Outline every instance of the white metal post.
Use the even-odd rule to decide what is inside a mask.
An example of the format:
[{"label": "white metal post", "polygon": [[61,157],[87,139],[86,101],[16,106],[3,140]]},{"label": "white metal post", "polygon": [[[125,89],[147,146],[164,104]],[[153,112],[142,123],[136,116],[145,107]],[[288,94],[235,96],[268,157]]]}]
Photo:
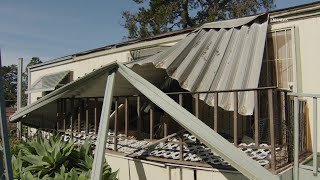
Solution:
[{"label": "white metal post", "polygon": [[[7,127],[7,123],[5,109],[5,103],[3,85],[3,75],[1,71],[0,72],[0,119],[1,138],[2,142],[1,143],[2,149],[3,159],[4,161],[2,162],[2,156],[0,156],[2,164],[3,162],[5,169],[5,171],[1,172],[4,173],[7,180],[13,180],[13,176],[12,167],[10,150],[8,132]],[[0,70],[2,66],[1,63],[1,50],[0,52]],[[3,178],[2,173],[1,175],[0,179],[4,179]]]},{"label": "white metal post", "polygon": [[91,180],[98,180],[102,179],[102,175],[103,165],[105,158],[105,152],[106,144],[108,133],[109,126],[110,112],[112,104],[113,92],[114,82],[116,70],[111,70],[111,72],[108,72],[108,76],[105,91],[102,110],[100,120],[98,135],[96,149],[95,147],[95,152],[94,161],[92,167]]},{"label": "white metal post", "polygon": [[[18,75],[17,80],[17,112],[22,106],[22,76],[23,62],[23,58],[19,58],[18,61],[18,70],[17,77]],[[20,138],[21,138],[22,134],[22,126],[21,122],[17,122],[17,137]]]},{"label": "white metal post", "polygon": [[294,99],[294,180],[298,180],[299,178],[299,106],[298,97],[295,96]]},{"label": "white metal post", "polygon": [[317,98],[315,97],[313,97],[313,172],[316,177],[317,175],[318,170],[317,157]]}]

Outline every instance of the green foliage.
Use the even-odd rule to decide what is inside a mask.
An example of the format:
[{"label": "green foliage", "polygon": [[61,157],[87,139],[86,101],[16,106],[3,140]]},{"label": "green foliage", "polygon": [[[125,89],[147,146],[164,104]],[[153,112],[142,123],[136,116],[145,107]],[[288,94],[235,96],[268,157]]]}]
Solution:
[{"label": "green foliage", "polygon": [[271,10],[275,7],[274,0],[175,0],[171,1],[167,0],[132,0],[141,6],[138,11],[139,12],[134,13],[127,10],[123,11],[122,15],[125,21],[123,25],[128,31],[128,37],[129,39],[146,37],[156,35],[178,29],[196,26],[208,22],[233,18],[237,18],[254,14],[258,12]]},{"label": "green foliage", "polygon": [[6,107],[8,107],[12,106],[16,104],[17,84],[17,66],[15,65],[11,65],[9,66],[2,66],[1,71],[3,78],[4,97],[6,101]]},{"label": "green foliage", "polygon": [[[17,65],[12,64],[14,65],[6,66],[2,66],[1,69],[1,73],[3,77],[4,97],[6,101],[6,107],[11,107],[15,105],[16,104],[17,96],[17,72],[18,70]],[[22,104],[24,107],[27,103],[27,96],[25,92],[27,88],[28,76],[27,69],[29,68],[26,68],[26,73],[25,71],[22,75]],[[33,57],[30,61],[27,67],[38,64],[43,62],[37,57]]]},{"label": "green foliage", "polygon": [[[48,139],[38,136],[38,137],[26,142],[21,141],[21,143],[17,145],[19,149],[19,153],[12,156],[14,179],[23,179],[25,178],[38,179],[89,179],[90,178],[93,160],[93,154],[90,143],[86,142],[80,147],[75,146],[74,141],[64,142],[62,137],[56,136],[52,136]],[[104,166],[103,179],[112,180],[116,179],[117,172],[112,172],[110,167],[105,161]]]}]

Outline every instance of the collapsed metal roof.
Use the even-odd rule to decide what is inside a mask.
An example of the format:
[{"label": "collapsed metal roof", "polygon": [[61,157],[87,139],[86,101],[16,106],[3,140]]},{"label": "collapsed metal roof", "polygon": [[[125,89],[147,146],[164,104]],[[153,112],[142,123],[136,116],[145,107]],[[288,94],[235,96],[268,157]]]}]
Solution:
[{"label": "collapsed metal roof", "polygon": [[62,71],[60,72],[43,76],[40,78],[34,83],[31,86],[26,92],[27,93],[39,92],[46,91],[52,91],[56,89],[59,85],[59,83],[71,72],[69,71]]},{"label": "collapsed metal roof", "polygon": [[[165,69],[170,77],[177,80],[180,84],[182,88],[192,92],[198,92],[243,89],[257,88],[260,74],[267,30],[268,20],[267,16],[254,16],[239,19],[210,23],[204,25],[196,31],[192,32],[185,38],[172,47],[156,55],[144,60],[128,63],[127,66],[132,67],[136,65],[142,66],[151,63],[157,68]],[[238,106],[240,115],[251,115],[253,111],[253,92],[242,92],[238,94],[239,103]],[[226,110],[233,111],[233,95],[230,93],[222,93],[219,97],[219,106]],[[214,103],[214,94],[202,93],[199,98],[212,107]]]}]

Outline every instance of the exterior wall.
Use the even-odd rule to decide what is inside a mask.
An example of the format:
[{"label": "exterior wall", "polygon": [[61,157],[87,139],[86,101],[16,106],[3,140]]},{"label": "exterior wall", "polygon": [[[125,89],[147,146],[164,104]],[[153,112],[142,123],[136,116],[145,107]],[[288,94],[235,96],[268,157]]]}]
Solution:
[{"label": "exterior wall", "polygon": [[[296,77],[296,87],[294,88],[295,92],[303,93],[320,94],[320,84],[318,79],[320,76],[320,70],[319,72],[320,62],[319,58],[320,56],[319,46],[320,40],[320,35],[319,31],[320,27],[320,16],[314,16],[312,17],[302,18],[295,20],[289,20],[283,23],[273,24],[269,27],[272,30],[280,29],[290,27],[294,27],[295,35],[294,39],[295,41],[295,57],[296,70],[294,70]],[[311,98],[306,98],[309,110],[309,118],[311,134],[312,136],[313,120],[312,116],[313,112],[313,106]],[[318,152],[320,149],[320,133],[318,133]],[[318,101],[318,117],[320,117],[320,101]],[[320,123],[318,123],[318,132],[320,129]]]},{"label": "exterior wall", "polygon": [[[31,72],[31,84],[32,84],[36,81],[43,76],[47,74],[50,74],[68,70],[73,71],[73,80],[75,80],[83,76],[87,73],[91,72],[95,69],[99,69],[100,67],[108,64],[115,61],[122,62],[128,62],[129,58],[131,57],[129,51],[125,51],[127,52],[122,52],[120,53],[97,57],[84,60],[78,60],[73,61],[70,63],[43,69],[37,71]],[[41,91],[37,93],[32,93],[31,96],[31,103],[37,100],[37,98],[42,96],[42,95]]]},{"label": "exterior wall", "polygon": [[236,171],[228,171],[222,172],[214,169],[210,170],[190,169],[192,168],[170,166],[162,163],[156,163],[148,161],[142,161],[136,160],[129,158],[120,157],[115,155],[107,154],[106,157],[107,161],[111,167],[113,171],[119,170],[118,176],[119,180],[183,180],[197,180],[195,179],[202,180],[202,179],[209,180],[215,180],[217,179],[222,180],[226,179],[233,180],[238,180],[247,179],[240,173]]},{"label": "exterior wall", "polygon": [[[35,70],[31,70],[30,77],[30,85],[31,85],[40,78],[45,75],[67,70],[73,71],[73,80],[75,80],[94,70],[111,63],[116,61],[123,63],[131,61],[132,58],[130,52],[130,47],[125,50],[113,53],[105,53],[108,55],[103,55],[91,58],[89,53],[89,55],[80,56],[72,60],[68,63],[57,63],[52,66],[43,66],[43,68],[36,68]],[[171,38],[173,39],[168,38],[163,40],[163,42],[160,40],[156,40],[144,43],[136,44],[132,49],[141,49],[159,45],[164,46],[172,46],[186,35],[178,35]],[[35,102],[37,98],[42,96],[41,92],[36,93],[31,93],[30,103]],[[110,51],[115,50],[111,49]],[[139,45],[141,44],[141,48]]]}]

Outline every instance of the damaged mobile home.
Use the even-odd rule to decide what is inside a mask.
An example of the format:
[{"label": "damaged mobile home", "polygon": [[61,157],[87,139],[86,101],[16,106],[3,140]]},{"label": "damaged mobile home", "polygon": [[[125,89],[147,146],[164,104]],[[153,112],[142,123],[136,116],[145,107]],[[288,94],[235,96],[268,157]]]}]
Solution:
[{"label": "damaged mobile home", "polygon": [[320,3],[313,3],[275,11],[265,14],[237,19],[208,23],[198,28],[176,31],[149,38],[130,41],[87,51],[45,62],[29,68],[28,97],[29,104],[12,115],[10,121],[15,122],[19,121],[28,126],[46,131],[55,130],[63,134],[66,141],[73,137],[78,144],[88,139],[96,144],[92,179],[99,179],[104,155],[113,169],[119,169],[119,179],[182,179],[187,180],[206,179],[290,179],[294,177],[304,179],[319,179],[317,159],[318,146],[317,105],[320,89],[316,79],[320,65],[318,48],[320,23]]}]

